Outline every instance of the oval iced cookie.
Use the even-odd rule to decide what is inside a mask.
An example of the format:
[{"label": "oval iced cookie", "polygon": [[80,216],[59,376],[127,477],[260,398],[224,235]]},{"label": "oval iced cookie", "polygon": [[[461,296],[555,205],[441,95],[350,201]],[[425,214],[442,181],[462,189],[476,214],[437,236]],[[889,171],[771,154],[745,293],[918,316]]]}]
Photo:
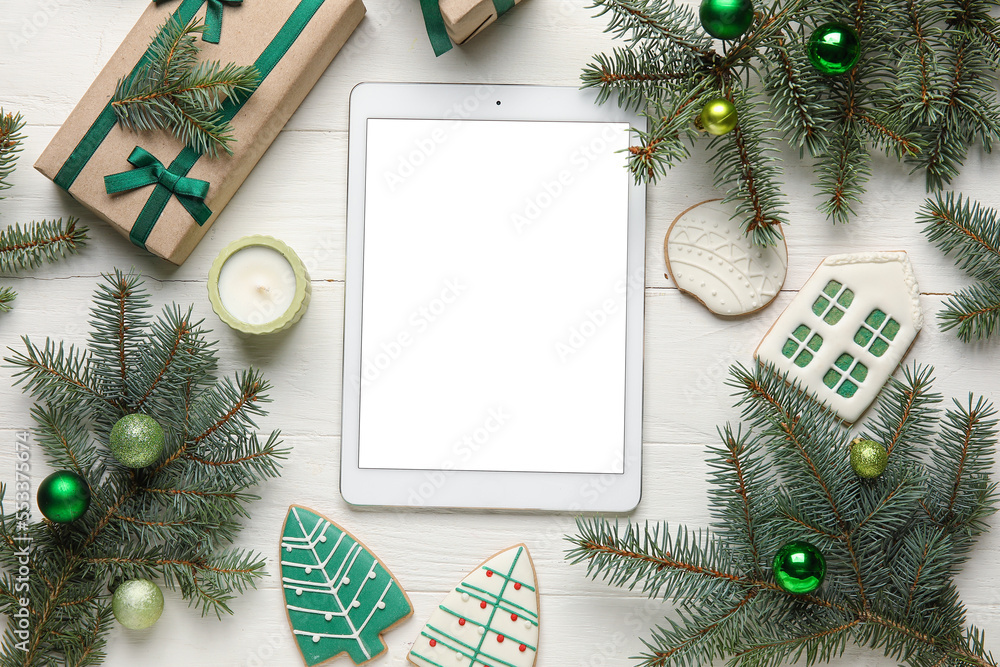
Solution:
[{"label": "oval iced cookie", "polygon": [[408,657],[409,662],[420,667],[481,667],[485,665],[500,667],[531,667],[535,662],[539,633],[539,611],[537,586],[534,568],[526,546],[520,544],[499,553],[484,562],[463,579],[432,614],[429,621],[415,641]]},{"label": "oval iced cookie", "polygon": [[778,294],[784,282],[788,264],[787,247],[783,240],[774,246],[756,246],[744,235],[738,220],[732,218],[736,207],[732,204],[723,204],[721,200],[710,200],[688,208],[676,218],[669,229],[664,242],[665,259],[670,276],[679,289],[693,296],[714,313],[726,316],[737,316],[754,312],[768,306]]}]

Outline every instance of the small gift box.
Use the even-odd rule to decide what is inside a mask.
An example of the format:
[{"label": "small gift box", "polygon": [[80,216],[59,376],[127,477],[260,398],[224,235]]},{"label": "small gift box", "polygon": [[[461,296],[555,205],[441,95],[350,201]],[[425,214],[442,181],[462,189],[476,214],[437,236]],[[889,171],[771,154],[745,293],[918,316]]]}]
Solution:
[{"label": "small gift box", "polygon": [[479,33],[522,0],[421,0],[422,9],[428,34],[436,55],[440,55],[451,49],[451,42],[462,44]]},{"label": "small gift box", "polygon": [[[275,0],[244,2],[229,0],[162,0],[149,6],[36,163],[35,167],[134,243],[175,264],[183,263],[234,194],[362,19],[366,9],[361,0]],[[199,15],[205,19],[201,59],[256,66],[261,81],[253,92],[225,102],[222,112],[233,128],[232,154],[203,155],[164,131],[130,132],[119,125],[110,103],[118,81],[143,65],[150,42],[171,15],[183,25]]]}]

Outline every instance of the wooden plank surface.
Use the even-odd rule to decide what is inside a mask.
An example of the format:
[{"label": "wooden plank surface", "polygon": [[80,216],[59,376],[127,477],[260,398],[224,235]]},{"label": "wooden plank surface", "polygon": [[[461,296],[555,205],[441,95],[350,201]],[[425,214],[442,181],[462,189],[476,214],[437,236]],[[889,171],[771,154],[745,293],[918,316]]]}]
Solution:
[{"label": "wooden plank surface", "polygon": [[[348,93],[361,80],[442,81],[576,85],[582,65],[596,52],[610,47],[602,19],[592,19],[582,0],[529,0],[465,46],[435,60],[426,41],[417,3],[404,0],[369,0],[369,15],[186,264],[178,269],[139,252],[29,167],[144,9],[137,0],[21,0],[7,3],[0,15],[0,106],[26,114],[28,139],[9,199],[0,204],[0,224],[75,213],[91,226],[92,243],[84,255],[8,280],[20,293],[14,312],[0,317],[0,344],[18,348],[20,335],[85,342],[87,305],[99,274],[117,267],[143,270],[156,303],[191,303],[219,337],[223,372],[252,365],[262,368],[274,384],[272,411],[261,428],[281,428],[293,450],[282,478],[266,487],[239,544],[265,552],[270,575],[260,589],[235,602],[236,616],[220,622],[202,619],[172,594],[161,622],[144,632],[113,631],[107,666],[299,666],[283,612],[275,558],[282,519],[290,502],[312,506],[348,527],[392,567],[416,604],[415,617],[386,637],[390,653],[371,664],[403,666],[406,649],[436,603],[476,562],[520,540],[531,547],[541,585],[543,618],[539,667],[630,665],[650,627],[661,620],[670,607],[585,579],[583,569],[565,564],[563,535],[574,528],[572,516],[550,514],[363,510],[349,508],[338,494]],[[867,199],[853,225],[834,227],[817,212],[809,165],[786,153],[790,267],[783,293],[772,307],[747,318],[721,320],[678,291],[664,274],[662,239],[673,218],[691,204],[718,196],[701,146],[691,160],[648,189],[643,500],[631,519],[707,526],[705,445],[714,442],[716,425],[739,420],[724,382],[731,362],[747,363],[758,340],[824,256],[837,252],[906,249],[914,261],[927,323],[908,359],[936,366],[939,391],[961,397],[971,390],[998,399],[1000,359],[995,345],[962,345],[938,329],[934,316],[947,293],[966,283],[966,278],[920,236],[913,216],[925,196],[921,179],[894,163],[878,161]],[[218,321],[207,304],[205,278],[212,259],[229,241],[252,232],[279,236],[300,252],[313,277],[313,301],[305,318],[289,331],[270,339],[241,338]],[[973,622],[989,631],[988,646],[1000,650],[1000,535],[986,535],[958,581]],[[30,402],[10,384],[11,369],[0,369],[0,443],[0,481],[13,479],[12,445],[17,431],[28,427]],[[995,206],[996,163],[974,151],[956,188]],[[889,666],[894,662],[853,649],[837,665]],[[48,472],[37,457],[31,470],[38,481]]]}]

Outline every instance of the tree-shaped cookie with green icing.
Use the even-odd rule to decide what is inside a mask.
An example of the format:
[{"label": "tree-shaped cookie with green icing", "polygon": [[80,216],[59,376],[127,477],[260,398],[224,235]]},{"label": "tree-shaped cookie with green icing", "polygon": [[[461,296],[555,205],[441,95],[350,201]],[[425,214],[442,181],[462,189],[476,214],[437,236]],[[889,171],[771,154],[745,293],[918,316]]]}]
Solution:
[{"label": "tree-shaped cookie with green icing", "polygon": [[327,518],[307,508],[294,505],[289,507],[282,533],[280,560],[283,588],[288,619],[297,644],[307,665],[313,666],[347,653],[356,665],[366,663],[387,651],[381,635],[411,615],[412,606],[405,592],[387,567],[355,537]]}]

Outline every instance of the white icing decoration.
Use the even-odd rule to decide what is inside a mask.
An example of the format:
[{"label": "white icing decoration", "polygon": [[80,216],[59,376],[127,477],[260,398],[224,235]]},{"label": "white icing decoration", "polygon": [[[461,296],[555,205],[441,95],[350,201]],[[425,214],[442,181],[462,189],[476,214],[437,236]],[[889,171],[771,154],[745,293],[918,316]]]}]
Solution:
[{"label": "white icing decoration", "polygon": [[305,575],[306,574],[311,574],[313,568],[308,566],[304,568]]},{"label": "white icing decoration", "polygon": [[301,596],[303,594],[303,590],[301,588],[297,588],[296,590],[295,588],[295,593],[297,596]]},{"label": "white icing decoration", "polygon": [[332,621],[333,616],[332,613],[328,612],[324,615],[325,620],[329,622]]},{"label": "white icing decoration", "polygon": [[342,584],[344,585],[348,585],[350,584],[350,580],[349,577],[344,577],[341,581]]},{"label": "white icing decoration", "polygon": [[[742,232],[739,218],[732,219],[736,207],[717,200],[700,204],[681,215],[673,224],[668,232],[665,248],[668,265],[677,282],[685,275],[688,279],[683,290],[698,298],[709,310],[718,314],[739,315],[754,311],[771,303],[780,291],[787,269],[788,257],[785,242],[780,240],[777,245],[764,247],[754,245]],[[694,286],[696,276],[701,278],[699,287]],[[692,248],[697,250],[696,255],[691,255]],[[727,307],[727,301],[736,305]]]},{"label": "white icing decoration", "polygon": [[[772,364],[779,373],[789,373],[789,378],[799,382],[807,392],[827,404],[844,421],[854,423],[876,398],[887,380],[899,365],[923,324],[918,288],[907,253],[901,251],[830,256],[821,263],[758,346],[755,356],[760,362]],[[854,293],[853,301],[845,308],[839,321],[832,325],[813,312],[813,305],[821,295],[831,301],[823,292],[830,281],[836,281]],[[898,324],[898,331],[889,343],[882,356],[876,356],[871,349],[874,341],[891,318]],[[875,327],[865,322],[876,309],[886,314],[883,322]],[[857,387],[854,395],[847,397],[837,392],[847,380]],[[813,356],[807,365],[801,367],[794,362],[803,349]],[[810,329],[805,341],[799,341],[792,334],[801,324]],[[836,367],[836,361],[845,354],[852,358],[846,372]],[[861,364],[868,370],[861,381],[848,376]],[[824,342],[814,351],[805,344],[818,334]],[[855,338],[862,326],[872,335],[860,344]],[[795,341],[796,349],[789,358],[783,351],[788,340]],[[836,384],[831,388],[823,380],[832,369],[836,375]]]},{"label": "white icing decoration", "polygon": [[377,605],[378,609],[383,610],[384,610],[386,606],[384,602],[380,601]]},{"label": "white icing decoration", "polygon": [[313,643],[318,643],[320,640],[321,639],[319,635],[314,635],[312,639]]},{"label": "white icing decoration", "polygon": [[[469,665],[510,665],[514,667],[533,667],[538,645],[538,610],[535,573],[526,547],[518,545],[496,555],[475,569],[448,595],[434,612],[413,645],[407,659],[418,667],[433,667],[441,659],[434,657],[433,651],[443,648],[460,654],[455,657]],[[460,618],[467,619],[464,625],[457,623]],[[429,642],[433,639],[437,645],[431,649]],[[521,583],[520,588],[515,589],[514,583]],[[487,576],[487,571],[493,571],[493,576]],[[484,601],[488,602],[484,608],[480,605]],[[496,641],[502,635],[505,641]],[[520,651],[521,644],[527,648]]]},{"label": "white icing decoration", "polygon": [[371,579],[375,579],[376,577],[376,575],[374,571],[370,572],[369,571],[368,578]]}]

